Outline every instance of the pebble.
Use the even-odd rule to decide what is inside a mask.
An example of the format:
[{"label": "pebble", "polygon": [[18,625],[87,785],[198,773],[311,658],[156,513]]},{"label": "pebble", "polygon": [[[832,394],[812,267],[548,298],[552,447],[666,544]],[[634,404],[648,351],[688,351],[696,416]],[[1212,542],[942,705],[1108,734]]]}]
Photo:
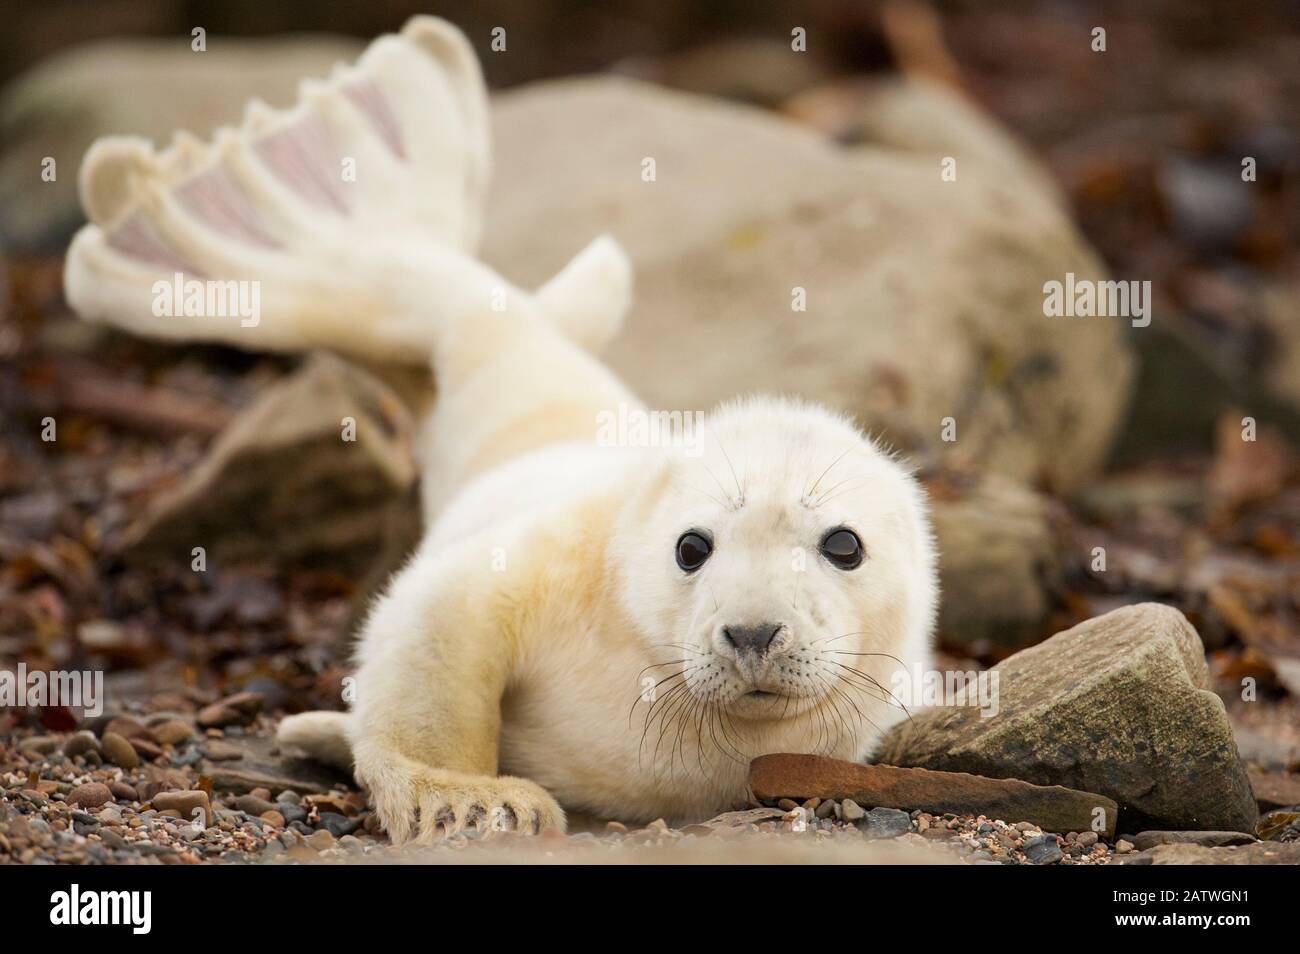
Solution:
[{"label": "pebble", "polygon": [[1075,840],[1076,843],[1086,849],[1096,845],[1099,839],[1098,833],[1094,831],[1086,831],[1078,834]]},{"label": "pebble", "polygon": [[206,824],[211,824],[213,817],[208,794],[202,790],[165,791],[156,795],[151,799],[153,806],[161,813],[176,811],[184,820],[192,820],[194,809],[203,809]]},{"label": "pebble", "polygon": [[141,738],[147,739],[151,737],[148,729],[136,720],[126,717],[116,717],[103,726],[100,738],[109,733],[114,733],[128,739]]},{"label": "pebble", "polygon": [[[867,816],[867,811],[852,799],[846,798],[840,801],[841,816],[845,821],[854,822]],[[909,819],[909,830],[910,828],[910,817]]]},{"label": "pebble", "polygon": [[875,808],[865,813],[864,817],[854,823],[863,833],[873,838],[893,838],[911,831],[912,827],[911,817],[906,811],[890,808]]},{"label": "pebble", "polygon": [[359,826],[359,822],[336,813],[330,812],[321,812],[319,825],[327,830],[335,837],[353,833]]},{"label": "pebble", "polygon": [[112,799],[112,793],[107,785],[92,782],[77,786],[68,795],[67,800],[70,804],[93,808],[101,806]]},{"label": "pebble", "polygon": [[1121,839],[1116,842],[1115,849],[1117,854],[1126,854],[1131,853],[1134,849],[1133,843],[1125,839]]},{"label": "pebble", "polygon": [[818,804],[814,813],[817,818],[822,819],[827,818],[836,812],[838,805],[834,800],[828,799]]},{"label": "pebble", "polygon": [[108,760],[119,767],[129,771],[137,768],[140,762],[140,758],[130,741],[121,735],[110,731],[105,731],[102,741],[103,751]]},{"label": "pebble", "polygon": [[233,761],[242,759],[244,755],[244,750],[233,744],[220,740],[210,740],[200,747],[203,755],[213,761]]},{"label": "pebble", "polygon": [[786,798],[782,798],[777,803],[777,807],[786,812],[790,812],[800,807],[798,803],[792,799]]},{"label": "pebble", "polygon": [[267,823],[277,828],[281,828],[285,827],[286,821],[284,816],[278,811],[274,809],[270,809],[260,814],[258,817]]},{"label": "pebble", "polygon": [[335,837],[330,831],[322,829],[314,832],[305,838],[308,845],[318,851],[322,851],[326,849],[331,848],[335,845]]},{"label": "pebble", "polygon": [[1035,864],[1043,865],[1057,863],[1062,859],[1063,854],[1054,835],[1046,834],[1028,839],[1023,848],[1026,859]]},{"label": "pebble", "polygon": [[129,743],[137,753],[140,758],[151,761],[160,757],[164,754],[162,747],[150,739],[141,737],[134,737],[129,740]]},{"label": "pebble", "polygon": [[277,806],[263,798],[250,793],[240,796],[234,800],[234,806],[239,810],[251,815],[262,816],[271,811],[277,810]]},{"label": "pebble", "polygon": [[302,796],[297,792],[291,789],[285,789],[276,796],[276,803],[291,803],[296,805],[300,805],[302,801]]},{"label": "pebble", "polygon": [[301,822],[306,820],[308,814],[307,810],[300,805],[287,802],[277,802],[276,809],[287,822],[292,822],[296,821]]},{"label": "pebble", "polygon": [[59,740],[57,736],[33,736],[19,742],[18,747],[19,751],[25,754],[45,755],[55,751],[59,745]]},{"label": "pebble", "polygon": [[67,739],[62,748],[63,753],[71,758],[79,755],[83,755],[92,750],[98,751],[99,744],[93,733],[83,730],[73,734]]},{"label": "pebble", "polygon": [[170,719],[153,726],[151,730],[154,738],[158,743],[166,745],[177,745],[193,737],[193,729],[185,722],[178,719]]},{"label": "pebble", "polygon": [[247,725],[253,721],[262,707],[264,699],[260,693],[244,692],[227,697],[202,709],[197,716],[198,725],[205,728],[220,728]]},{"label": "pebble", "polygon": [[110,791],[114,797],[121,800],[134,802],[138,800],[138,795],[136,790],[133,786],[121,781],[114,781],[110,786]]}]

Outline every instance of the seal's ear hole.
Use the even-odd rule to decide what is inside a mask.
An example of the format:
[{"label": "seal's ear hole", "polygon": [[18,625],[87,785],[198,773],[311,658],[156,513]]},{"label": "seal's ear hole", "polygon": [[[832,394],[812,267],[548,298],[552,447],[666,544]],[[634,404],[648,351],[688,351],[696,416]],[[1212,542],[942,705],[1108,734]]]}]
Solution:
[{"label": "seal's ear hole", "polygon": [[679,538],[676,545],[676,558],[679,568],[687,573],[691,573],[699,569],[710,556],[713,548],[712,542],[706,532],[698,530],[691,530],[682,534]]},{"label": "seal's ear hole", "polygon": [[861,564],[864,558],[864,547],[855,532],[845,527],[837,527],[829,531],[823,538],[820,545],[820,552],[830,563],[843,570],[852,570]]}]

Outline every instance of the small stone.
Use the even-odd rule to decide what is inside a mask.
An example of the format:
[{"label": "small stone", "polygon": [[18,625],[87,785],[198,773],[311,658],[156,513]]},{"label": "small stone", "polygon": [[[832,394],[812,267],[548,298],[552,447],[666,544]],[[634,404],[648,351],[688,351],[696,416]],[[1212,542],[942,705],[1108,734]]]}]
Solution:
[{"label": "small stone", "polygon": [[613,820],[606,822],[606,830],[613,833],[624,834],[628,832],[627,826],[621,822]]},{"label": "small stone", "polygon": [[277,810],[272,809],[264,812],[258,816],[264,821],[277,828],[281,828],[285,827],[286,823],[285,817]]},{"label": "small stone", "polygon": [[202,709],[197,716],[198,725],[205,728],[222,727],[250,724],[263,706],[264,698],[261,693],[243,692],[225,698]]},{"label": "small stone", "polygon": [[335,845],[335,836],[328,830],[323,829],[311,833],[306,837],[306,841],[309,846],[318,851],[322,851],[331,848]]},{"label": "small stone", "polygon": [[151,801],[154,808],[161,813],[176,812],[181,819],[192,820],[196,809],[203,809],[206,824],[210,825],[214,819],[208,794],[203,790],[163,791],[154,796]]},{"label": "small stone", "polygon": [[1126,854],[1131,853],[1134,849],[1134,845],[1129,840],[1121,839],[1116,842],[1115,849],[1117,854]]},{"label": "small stone", "polygon": [[1023,833],[1039,832],[1039,826],[1033,823],[1023,821],[1015,823],[1013,827],[1017,830]]},{"label": "small stone", "polygon": [[200,748],[203,755],[212,761],[233,761],[242,759],[244,755],[244,750],[237,746],[221,740],[212,740],[203,744]]},{"label": "small stone", "polygon": [[136,738],[152,738],[148,729],[136,720],[128,717],[120,716],[114,718],[102,727],[101,738],[107,733],[115,733],[129,740]]},{"label": "small stone", "polygon": [[297,805],[301,804],[302,800],[302,796],[297,792],[291,789],[284,789],[276,797],[276,803],[283,803],[287,802]]},{"label": "small stone", "polygon": [[110,731],[105,731],[102,742],[104,754],[110,762],[129,771],[139,766],[140,759],[131,742],[121,735]]},{"label": "small stone", "polygon": [[110,790],[113,796],[119,800],[132,802],[138,800],[138,795],[134,787],[122,781],[114,781],[110,786]]},{"label": "small stone", "polygon": [[1084,848],[1088,849],[1096,845],[1099,839],[1097,832],[1089,830],[1078,834],[1074,842]]},{"label": "small stone", "polygon": [[912,831],[912,824],[910,814],[902,810],[890,808],[873,808],[853,824],[870,838],[893,838]]},{"label": "small stone", "polygon": [[333,835],[337,837],[354,832],[360,825],[359,821],[351,819],[337,813],[329,812],[321,812],[319,826],[325,828]]},{"label": "small stone", "polygon": [[48,802],[47,796],[43,793],[34,789],[25,789],[20,792],[21,796],[30,803],[38,807],[44,807]]},{"label": "small stone", "polygon": [[193,736],[193,730],[190,725],[180,719],[170,719],[153,726],[151,731],[155,740],[159,743],[165,745],[177,745],[187,740]]},{"label": "small stone", "polygon": [[234,804],[237,809],[253,816],[261,816],[270,811],[277,810],[277,806],[258,796],[250,793],[240,796],[234,800]]},{"label": "small stone", "polygon": [[276,809],[287,822],[300,822],[305,821],[308,815],[308,810],[298,804],[287,802],[277,802]]},{"label": "small stone", "polygon": [[96,808],[104,804],[112,799],[112,793],[107,785],[92,782],[77,786],[67,796],[67,803],[85,808]]},{"label": "small stone", "polygon": [[865,817],[867,813],[859,804],[852,799],[846,798],[841,800],[840,804],[841,814],[844,821],[854,822]]},{"label": "small stone", "polygon": [[1059,862],[1062,858],[1063,854],[1054,835],[1047,834],[1034,837],[1026,841],[1023,849],[1026,859],[1034,864],[1045,865]]},{"label": "small stone", "polygon": [[838,803],[831,799],[825,799],[820,802],[815,811],[815,816],[820,819],[825,819],[840,810]]},{"label": "small stone", "polygon": [[19,751],[26,755],[46,755],[56,750],[60,744],[57,736],[33,736],[23,740],[18,745]]},{"label": "small stone", "polygon": [[793,811],[799,807],[798,803],[792,799],[787,798],[783,798],[777,801],[777,806],[785,812],[789,812]]},{"label": "small stone", "polygon": [[67,739],[62,748],[63,753],[70,758],[81,755],[93,750],[98,751],[99,743],[92,732],[84,730],[73,734]]}]

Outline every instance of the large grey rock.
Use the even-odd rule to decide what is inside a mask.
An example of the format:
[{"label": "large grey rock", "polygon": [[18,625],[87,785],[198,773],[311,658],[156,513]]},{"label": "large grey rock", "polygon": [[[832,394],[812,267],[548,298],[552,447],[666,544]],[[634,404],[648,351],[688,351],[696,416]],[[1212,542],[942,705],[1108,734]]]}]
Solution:
[{"label": "large grey rock", "polygon": [[[1102,267],[1038,177],[1024,174],[1024,159],[999,148],[979,113],[949,101],[929,115],[965,117],[925,136],[890,112],[874,129],[874,144],[845,149],[790,122],[754,109],[670,92],[626,80],[602,77],[539,84],[496,97],[493,114],[496,158],[483,256],[513,279],[530,286],[546,280],[595,234],[609,231],[631,252],[638,289],[627,326],[608,351],[610,364],[656,408],[695,410],[755,389],[794,393],[848,410],[901,446],[941,450],[952,459],[1028,480],[1075,486],[1098,468],[1126,402],[1132,364],[1118,319],[1049,319],[1043,313],[1045,281],[1102,276]],[[934,152],[942,144],[958,162],[956,182],[944,182]],[[944,417],[957,421],[957,442],[939,443]],[[807,312],[792,311],[792,289],[806,289]],[[655,160],[655,181],[642,181],[643,159]],[[946,95],[908,89],[909,102]]]},{"label": "large grey rock", "polygon": [[333,356],[317,354],[295,373],[271,387],[224,430],[197,466],[175,487],[158,497],[141,519],[127,527],[115,545],[134,560],[190,561],[192,547],[203,546],[208,558],[232,561],[268,558],[300,559],[325,555],[367,567],[403,528],[419,528],[412,495],[406,495],[416,477],[412,453],[413,425],[408,409],[395,393],[370,374]]},{"label": "large grey rock", "polygon": [[1210,691],[1203,649],[1196,632],[1178,610],[1155,603],[1124,607],[1088,621],[1010,657],[993,670],[999,674],[998,715],[984,719],[975,708],[931,709],[891,730],[876,753],[879,762],[1059,785],[1109,796],[1119,804],[1121,830],[1170,829],[1226,830],[1253,833],[1259,816],[1221,699]]}]

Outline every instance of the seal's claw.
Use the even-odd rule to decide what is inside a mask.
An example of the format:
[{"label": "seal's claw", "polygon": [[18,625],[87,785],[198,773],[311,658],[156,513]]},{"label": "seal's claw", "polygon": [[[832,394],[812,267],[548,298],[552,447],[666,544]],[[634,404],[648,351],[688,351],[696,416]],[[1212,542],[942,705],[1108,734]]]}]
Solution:
[{"label": "seal's claw", "polygon": [[419,844],[428,844],[470,828],[480,831],[515,831],[534,835],[549,829],[565,830],[564,813],[552,796],[533,781],[507,776],[479,776],[418,765],[410,760],[398,757],[378,771],[366,772],[358,763],[358,776],[370,791],[372,803],[392,841],[399,844],[412,840]]}]

